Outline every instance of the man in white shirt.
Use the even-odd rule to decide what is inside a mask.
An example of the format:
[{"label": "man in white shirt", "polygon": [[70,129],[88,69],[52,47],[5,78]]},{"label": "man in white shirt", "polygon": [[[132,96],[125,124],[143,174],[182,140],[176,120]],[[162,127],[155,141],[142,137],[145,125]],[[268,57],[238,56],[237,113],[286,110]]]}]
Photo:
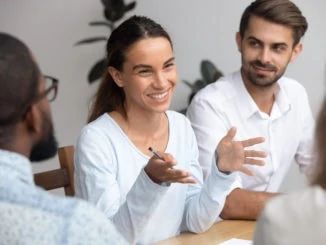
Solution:
[{"label": "man in white shirt", "polygon": [[90,204],[75,198],[65,198],[52,195],[40,188],[35,186],[30,162],[44,160],[54,156],[57,151],[57,145],[53,130],[51,113],[49,101],[53,101],[56,97],[58,85],[58,79],[42,75],[32,55],[24,43],[10,35],[0,32],[0,245],[11,244],[58,244],[62,245],[75,244],[104,244],[127,244],[123,237],[119,234],[113,224],[98,210]]},{"label": "man in white shirt", "polygon": [[289,168],[292,161],[296,160],[301,170],[305,171],[312,160],[312,142],[314,123],[305,89],[297,82],[283,76],[288,64],[298,56],[302,49],[300,41],[308,26],[305,18],[293,2],[285,0],[256,0],[247,7],[242,16],[240,24],[240,29],[236,36],[236,40],[242,60],[241,70],[223,78],[201,90],[194,98],[188,109],[187,115],[191,122],[197,138],[200,154],[200,160],[205,176],[210,169],[210,164],[215,160],[215,148],[225,133],[234,125],[237,129],[237,140],[253,137],[263,136],[266,141],[257,148],[268,153],[265,166],[248,166],[254,176],[250,176],[239,173],[237,182],[229,191],[224,207],[220,216],[224,219],[256,219],[263,207],[266,201],[275,195]]}]

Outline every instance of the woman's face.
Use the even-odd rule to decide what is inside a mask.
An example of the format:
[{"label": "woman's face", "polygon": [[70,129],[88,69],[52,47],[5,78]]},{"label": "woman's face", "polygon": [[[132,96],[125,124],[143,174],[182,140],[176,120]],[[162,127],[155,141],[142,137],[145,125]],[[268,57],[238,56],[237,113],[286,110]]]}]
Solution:
[{"label": "woman's face", "polygon": [[124,89],[126,98],[125,103],[125,107],[127,111],[133,110],[133,112],[138,111],[164,112],[169,108],[171,101],[178,80],[175,60],[170,42],[166,38],[160,37],[155,38],[149,38],[143,39],[137,42],[129,48],[125,55],[125,61],[123,65],[122,71],[114,70],[113,75],[114,79],[117,84]]}]

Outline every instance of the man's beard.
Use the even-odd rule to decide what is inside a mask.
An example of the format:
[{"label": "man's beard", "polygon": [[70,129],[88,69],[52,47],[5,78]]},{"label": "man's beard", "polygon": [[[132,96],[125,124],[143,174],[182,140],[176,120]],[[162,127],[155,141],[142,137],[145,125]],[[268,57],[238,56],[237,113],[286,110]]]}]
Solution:
[{"label": "man's beard", "polygon": [[247,70],[246,68],[244,71],[250,83],[258,87],[269,87],[271,86],[278,81],[280,77],[284,74],[284,71],[279,71],[278,75],[277,72],[277,68],[274,66],[270,64],[264,64],[257,60],[251,62],[248,64],[252,67],[254,66],[259,67],[272,71],[273,71],[277,74],[273,77],[269,78],[263,75],[256,74],[252,71],[249,69]]},{"label": "man's beard", "polygon": [[33,147],[30,156],[30,160],[33,162],[37,162],[48,159],[56,155],[57,151],[57,142],[55,137],[54,134],[53,126],[51,121],[45,112],[42,111],[43,123],[42,132],[48,134],[44,138]]}]

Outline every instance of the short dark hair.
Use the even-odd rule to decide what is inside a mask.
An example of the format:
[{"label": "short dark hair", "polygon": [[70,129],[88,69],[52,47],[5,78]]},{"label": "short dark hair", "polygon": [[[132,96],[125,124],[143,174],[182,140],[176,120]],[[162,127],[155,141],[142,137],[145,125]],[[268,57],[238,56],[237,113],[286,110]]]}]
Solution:
[{"label": "short dark hair", "polygon": [[271,22],[287,26],[291,28],[293,32],[294,43],[293,47],[300,42],[301,37],[303,37],[308,27],[308,24],[305,17],[302,14],[300,10],[292,1],[288,0],[256,0],[249,5],[245,10],[241,18],[239,30],[241,36],[243,39],[244,34],[248,27],[249,21],[252,16],[256,16],[264,19]]},{"label": "short dark hair", "polygon": [[23,111],[27,104],[31,102],[37,94],[38,90],[40,75],[39,69],[26,45],[18,39],[8,34],[0,32],[0,138],[4,137],[4,135],[9,133],[8,129],[16,123],[21,118]]},{"label": "short dark hair", "polygon": [[[138,41],[147,38],[163,37],[169,41],[172,48],[172,42],[168,33],[164,30],[162,26],[146,16],[132,16],[119,25],[116,29],[114,29],[109,38],[106,47],[107,55],[106,59],[107,63],[107,67],[113,67],[121,72],[125,59],[125,55],[129,48]],[[113,79],[107,70],[104,73],[102,80],[97,92],[94,97],[89,116],[88,121],[91,122],[104,113],[118,109],[122,109],[124,112],[124,104],[125,97],[124,90],[116,85]]]}]

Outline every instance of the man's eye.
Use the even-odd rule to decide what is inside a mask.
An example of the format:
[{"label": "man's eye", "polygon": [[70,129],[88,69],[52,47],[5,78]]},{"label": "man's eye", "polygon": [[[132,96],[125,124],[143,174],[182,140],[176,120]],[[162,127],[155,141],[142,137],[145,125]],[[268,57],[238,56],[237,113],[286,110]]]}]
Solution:
[{"label": "man's eye", "polygon": [[259,43],[255,41],[251,41],[250,43],[249,41],[249,45],[253,47],[259,47]]},{"label": "man's eye", "polygon": [[274,49],[276,52],[281,52],[287,49],[286,48],[285,46],[275,46]]}]

